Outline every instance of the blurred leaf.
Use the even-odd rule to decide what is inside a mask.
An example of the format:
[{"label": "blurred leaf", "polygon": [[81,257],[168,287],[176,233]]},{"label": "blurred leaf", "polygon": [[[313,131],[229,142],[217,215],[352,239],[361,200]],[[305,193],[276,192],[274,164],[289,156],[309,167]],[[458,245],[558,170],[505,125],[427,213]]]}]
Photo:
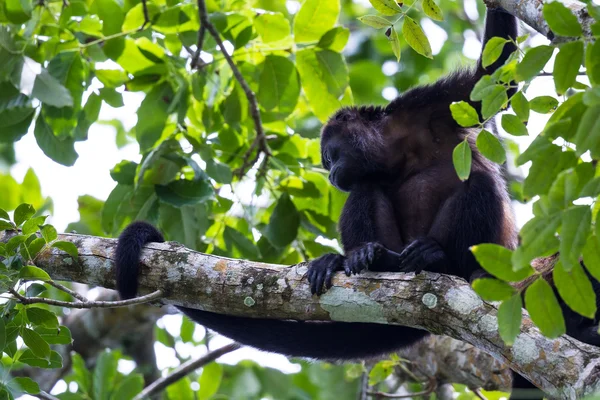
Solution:
[{"label": "blurred leaf", "polygon": [[392,26],[389,32],[390,32],[388,38],[391,43],[392,49],[397,61],[399,62],[400,61],[401,53],[401,47],[399,39],[398,34],[393,26]]},{"label": "blurred leaf", "polygon": [[179,207],[186,205],[191,205],[200,203],[212,197],[214,193],[212,186],[205,180],[196,180],[192,181],[188,180],[177,180],[165,185],[156,185],[155,189],[159,199],[174,206]]},{"label": "blurred leaf", "polygon": [[142,375],[138,374],[131,374],[123,379],[116,388],[114,394],[110,397],[115,400],[130,400],[134,398],[137,394],[141,392],[144,387],[144,380]]},{"label": "blurred leaf", "polygon": [[278,200],[269,221],[265,234],[271,243],[277,247],[284,247],[290,244],[296,238],[300,222],[300,217],[296,208],[289,195],[283,194]]},{"label": "blurred leaf", "polygon": [[322,36],[317,45],[318,47],[331,50],[337,52],[341,53],[344,49],[348,41],[350,33],[350,30],[344,27],[334,27],[328,31]]},{"label": "blurred leaf", "polygon": [[340,5],[339,0],[322,1],[318,0],[306,0],[301,7],[294,19],[294,40],[298,43],[309,43],[318,40],[322,35],[333,27],[337,20],[340,9]]},{"label": "blurred leaf", "polygon": [[15,393],[21,393],[36,394],[40,393],[40,389],[38,384],[32,379],[28,377],[15,377],[9,381],[7,385],[13,394]]},{"label": "blurred leaf", "polygon": [[591,229],[591,210],[588,205],[572,207],[564,211],[562,215],[562,225],[559,251],[563,269],[570,272],[574,267],[579,265],[579,260],[582,250],[586,243],[588,235]]},{"label": "blurred leaf", "polygon": [[170,400],[195,400],[195,395],[191,388],[191,383],[189,377],[185,377],[171,384],[166,388],[166,392]]},{"label": "blurred leaf", "polygon": [[93,389],[94,399],[101,400],[108,400],[115,384],[115,379],[117,375],[117,366],[118,360],[114,353],[107,351],[103,351],[98,356],[93,375]]},{"label": "blurred leaf", "polygon": [[400,6],[393,0],[369,0],[372,6],[379,12],[384,15],[393,16],[397,14],[402,12]]},{"label": "blurred leaf", "polygon": [[471,247],[471,251],[480,265],[488,272],[501,280],[509,282],[518,282],[533,274],[534,270],[529,266],[513,271],[512,264],[513,251],[499,245],[493,244],[480,244]]},{"label": "blurred leaf", "polygon": [[559,2],[553,2],[551,3],[545,3],[543,9],[543,14],[544,18],[553,32],[558,35],[576,37],[582,35],[582,30],[576,16],[565,6]]},{"label": "blurred leaf", "polygon": [[36,76],[31,95],[46,104],[57,107],[69,107],[73,106],[73,99],[70,92],[55,78],[45,69],[42,69],[42,72]]},{"label": "blurred leaf", "polygon": [[213,397],[217,392],[221,383],[223,376],[223,369],[221,365],[216,362],[211,362],[203,367],[202,372],[199,378],[200,387],[197,393],[198,400],[207,400]]},{"label": "blurred leaf", "polygon": [[74,148],[74,140],[71,138],[64,138],[60,139],[55,136],[51,128],[45,120],[42,115],[38,115],[36,122],[34,133],[38,145],[45,155],[60,164],[67,166],[73,166],[78,157],[78,155]]},{"label": "blurred leaf", "polygon": [[30,218],[35,214],[35,210],[31,204],[29,204],[23,203],[25,204],[21,204],[15,209],[14,216],[14,221],[17,226],[19,226],[29,219]]},{"label": "blurred leaf", "polygon": [[442,12],[440,8],[435,2],[434,0],[423,0],[422,5],[422,6],[424,13],[432,19],[438,21],[443,21],[444,18]]},{"label": "blurred leaf", "polygon": [[367,25],[377,29],[386,28],[392,26],[391,22],[384,18],[376,15],[367,15],[358,18],[360,21]]},{"label": "blurred leaf", "polygon": [[502,53],[504,46],[509,40],[499,37],[492,37],[486,44],[482,54],[482,64],[484,68],[485,68],[494,63],[499,58]]},{"label": "blurred leaf", "polygon": [[600,106],[594,106],[588,108],[583,115],[576,134],[574,142],[577,146],[577,155],[580,155],[589,150],[591,154],[592,158],[598,158],[600,155],[600,118],[598,118],[600,111]]},{"label": "blurred leaf", "polygon": [[275,13],[267,12],[255,18],[254,22],[254,26],[257,32],[262,38],[263,42],[268,43],[278,41],[284,39],[290,35],[290,30],[291,30],[289,22],[282,13]]}]

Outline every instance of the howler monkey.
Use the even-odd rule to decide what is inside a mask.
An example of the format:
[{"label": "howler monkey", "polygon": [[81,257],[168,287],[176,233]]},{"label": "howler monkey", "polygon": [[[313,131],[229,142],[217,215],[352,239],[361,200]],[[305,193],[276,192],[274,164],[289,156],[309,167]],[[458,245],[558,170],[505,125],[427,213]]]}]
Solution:
[{"label": "howler monkey", "polygon": [[[511,248],[516,245],[516,233],[503,180],[498,166],[484,159],[473,145],[472,173],[464,183],[457,178],[452,162],[452,149],[472,131],[459,127],[450,115],[449,106],[454,101],[468,101],[471,90],[481,76],[493,72],[504,63],[516,46],[507,42],[499,59],[486,69],[479,60],[475,68],[457,72],[433,84],[408,90],[386,107],[350,107],[339,110],[322,130],[322,158],[324,166],[330,170],[330,180],[337,187],[350,193],[340,220],[340,229],[345,255],[327,254],[313,261],[307,273],[313,292],[320,293],[324,285],[329,286],[333,271],[359,272],[363,269],[393,271],[440,271],[470,279],[477,275],[479,267],[468,249],[472,245],[484,242],[497,243]],[[322,359],[360,359],[388,353],[410,344],[426,335],[426,331],[408,327],[363,323],[323,322],[304,322],[230,316],[194,309],[178,307],[190,318],[206,327],[246,345],[281,354]],[[119,238],[116,253],[117,287],[122,298],[131,298],[137,293],[138,259],[143,246],[149,242],[163,242],[163,237],[155,228],[145,222],[134,222],[125,229]],[[516,18],[499,9],[487,11],[484,44],[493,36],[515,39],[517,35]]]}]

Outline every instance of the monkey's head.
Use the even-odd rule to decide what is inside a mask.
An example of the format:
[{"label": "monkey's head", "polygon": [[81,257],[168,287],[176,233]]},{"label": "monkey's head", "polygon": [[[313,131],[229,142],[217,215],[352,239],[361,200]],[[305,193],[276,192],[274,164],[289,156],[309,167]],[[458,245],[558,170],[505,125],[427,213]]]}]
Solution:
[{"label": "monkey's head", "polygon": [[385,116],[387,115],[383,107],[352,107],[342,108],[333,115],[322,129],[321,138],[321,154],[323,167],[330,171],[329,180],[334,186],[343,191],[351,191],[354,185],[369,178],[370,175],[380,174],[385,171],[387,148],[382,134]]}]

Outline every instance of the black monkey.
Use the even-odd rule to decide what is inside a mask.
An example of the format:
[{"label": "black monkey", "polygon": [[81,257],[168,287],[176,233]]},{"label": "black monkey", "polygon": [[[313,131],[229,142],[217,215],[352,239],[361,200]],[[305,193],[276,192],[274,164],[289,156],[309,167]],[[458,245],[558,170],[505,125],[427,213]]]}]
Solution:
[{"label": "black monkey", "polygon": [[[484,70],[479,60],[476,69],[460,71],[431,85],[414,88],[403,94],[386,107],[354,107],[342,109],[331,118],[322,131],[322,153],[324,166],[331,170],[330,179],[339,189],[351,191],[340,222],[342,241],[346,256],[327,254],[311,262],[308,275],[314,292],[320,292],[323,284],[329,285],[333,271],[358,272],[363,269],[398,271],[433,270],[472,278],[481,270],[467,248],[477,243],[490,242],[512,247],[516,244],[516,236],[503,179],[497,165],[487,161],[473,148],[473,166],[471,177],[465,182],[458,181],[451,159],[452,150],[468,131],[458,126],[451,117],[449,103],[468,99],[472,88],[482,75],[493,72],[504,63],[515,48],[509,43],[496,63]],[[331,322],[304,322],[230,316],[194,309],[179,307],[192,320],[246,345],[281,354],[322,359],[360,359],[389,353],[415,342],[428,333],[419,329],[379,324]],[[155,228],[145,222],[134,222],[121,233],[116,251],[117,287],[122,298],[132,298],[137,292],[138,259],[142,248],[148,242],[163,242],[163,237]],[[487,12],[484,44],[493,36],[516,39],[517,34],[516,18],[499,9]]]}]

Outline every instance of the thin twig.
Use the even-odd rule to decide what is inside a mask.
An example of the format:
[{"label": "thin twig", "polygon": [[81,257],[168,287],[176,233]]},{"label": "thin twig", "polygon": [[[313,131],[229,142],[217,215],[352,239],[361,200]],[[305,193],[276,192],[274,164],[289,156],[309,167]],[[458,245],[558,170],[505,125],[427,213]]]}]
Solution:
[{"label": "thin twig", "polygon": [[143,9],[144,21],[142,25],[139,29],[141,32],[149,23],[150,25],[150,20],[147,3],[147,0],[141,0],[142,5]]},{"label": "thin twig", "polygon": [[[242,178],[248,170],[253,164],[247,163],[253,150],[256,147],[259,154],[262,153],[269,158],[271,154],[263,128],[258,104],[256,96],[247,83],[231,57],[227,52],[221,39],[219,33],[213,25],[209,21],[204,0],[197,0],[201,27],[204,27],[215,40],[220,50],[245,94],[250,106],[250,112],[255,125],[256,137],[253,144],[248,151],[244,159],[244,163],[238,171],[238,177]],[[258,160],[258,156],[253,159],[254,163]]]},{"label": "thin twig", "polygon": [[479,388],[472,390],[476,397],[477,397],[482,400],[486,400],[488,399],[484,396]]},{"label": "thin twig", "polygon": [[40,391],[37,395],[40,399],[47,400],[59,400],[58,398],[44,391]]},{"label": "thin twig", "polygon": [[25,305],[39,303],[56,306],[70,308],[86,309],[93,308],[115,308],[146,303],[152,301],[157,300],[163,297],[163,292],[160,290],[155,291],[150,294],[126,300],[114,301],[93,301],[87,300],[83,302],[70,302],[44,298],[36,297],[26,297],[18,293],[15,289],[9,288],[8,291],[20,302]]},{"label": "thin twig", "polygon": [[151,397],[160,392],[170,385],[186,376],[190,373],[211,362],[223,355],[236,350],[243,346],[235,342],[215,350],[214,350],[195,360],[190,360],[182,364],[168,375],[155,381],[149,385],[132,400],[140,400]]},{"label": "thin twig", "polygon": [[[551,72],[547,72],[543,71],[537,74],[538,77],[552,77],[553,75],[553,73]],[[578,72],[577,76],[584,76],[588,74],[584,71],[580,72]]]},{"label": "thin twig", "polygon": [[67,287],[52,280],[48,281],[47,282],[47,283],[56,288],[71,295],[71,296],[80,301],[85,303],[90,301],[89,299],[77,292]]},{"label": "thin twig", "polygon": [[191,64],[191,68],[194,69],[199,66],[200,56],[203,47],[205,34],[206,32],[206,27],[204,22],[202,21],[203,15],[207,15],[206,6],[204,1],[198,1],[198,14],[200,22],[200,27],[198,33],[197,44],[197,48],[192,58]]},{"label": "thin twig", "polygon": [[376,397],[391,398],[399,399],[404,398],[412,398],[418,396],[423,396],[428,395],[434,392],[437,387],[437,383],[436,379],[432,377],[429,381],[424,391],[406,394],[393,394],[382,392],[367,392],[368,395]]}]

